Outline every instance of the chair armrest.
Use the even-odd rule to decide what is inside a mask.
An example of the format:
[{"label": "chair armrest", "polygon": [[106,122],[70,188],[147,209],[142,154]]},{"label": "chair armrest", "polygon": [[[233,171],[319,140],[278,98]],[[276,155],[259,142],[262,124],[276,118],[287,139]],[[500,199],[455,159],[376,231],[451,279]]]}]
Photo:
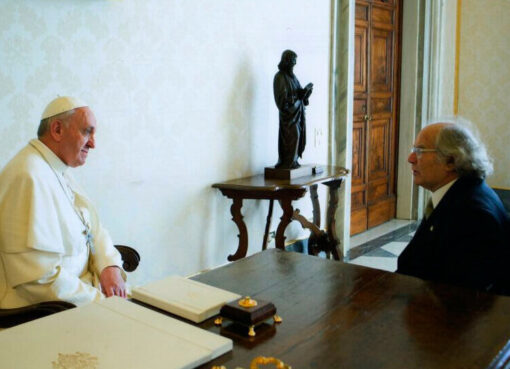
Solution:
[{"label": "chair armrest", "polygon": [[140,256],[138,252],[134,249],[128,246],[122,245],[114,245],[120,253],[123,261],[123,269],[128,272],[131,272],[135,270],[139,264],[140,260]]}]

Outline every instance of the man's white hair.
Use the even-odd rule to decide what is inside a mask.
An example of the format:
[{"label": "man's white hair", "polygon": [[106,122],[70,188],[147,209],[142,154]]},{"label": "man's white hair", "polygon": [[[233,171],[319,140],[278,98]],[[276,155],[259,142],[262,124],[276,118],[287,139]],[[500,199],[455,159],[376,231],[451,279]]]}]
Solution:
[{"label": "man's white hair", "polygon": [[483,179],[492,174],[493,170],[492,160],[487,151],[485,146],[479,138],[478,131],[470,121],[464,118],[457,116],[458,117],[443,118],[430,123],[451,123],[443,127],[439,132],[436,139],[436,147],[438,155],[438,159],[444,162],[453,162],[457,173],[461,177],[474,177]]}]

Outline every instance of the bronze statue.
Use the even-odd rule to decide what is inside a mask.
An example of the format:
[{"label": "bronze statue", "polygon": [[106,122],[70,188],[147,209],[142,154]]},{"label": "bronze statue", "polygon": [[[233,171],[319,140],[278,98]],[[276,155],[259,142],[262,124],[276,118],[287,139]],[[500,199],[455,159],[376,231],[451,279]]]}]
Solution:
[{"label": "bronze statue", "polygon": [[275,75],[273,84],[275,101],[279,111],[279,129],[278,150],[279,158],[275,168],[292,169],[300,167],[298,161],[298,157],[302,157],[306,142],[305,107],[309,103],[308,99],[312,92],[313,86],[311,82],[302,89],[298,80],[293,72],[297,57],[296,53],[291,50],[285,50],[278,65],[279,71]]}]

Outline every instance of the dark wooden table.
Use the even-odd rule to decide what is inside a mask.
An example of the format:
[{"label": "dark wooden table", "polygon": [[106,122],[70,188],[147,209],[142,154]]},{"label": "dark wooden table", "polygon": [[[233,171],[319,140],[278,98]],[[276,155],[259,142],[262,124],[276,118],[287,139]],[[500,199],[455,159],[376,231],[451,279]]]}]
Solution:
[{"label": "dark wooden table", "polygon": [[[267,330],[253,341],[234,339],[234,350],[201,367],[210,368],[214,365],[224,365],[229,369],[239,366],[247,368],[255,356],[273,356],[297,369],[313,368],[380,369],[504,368],[508,364],[510,331],[510,298],[485,294],[480,292],[427,282],[411,277],[296,253],[270,249],[197,276],[192,279],[255,298],[272,301],[283,319],[282,325],[273,326],[268,320]],[[219,334],[222,328],[214,326],[212,318],[198,326]]]},{"label": "dark wooden table", "polygon": [[[345,168],[330,166],[321,166],[325,171],[315,175],[305,176],[289,180],[275,179],[265,179],[264,174],[213,184],[213,187],[219,189],[223,195],[233,200],[231,211],[233,219],[239,230],[239,241],[237,250],[234,254],[227,256],[229,261],[237,260],[246,256],[248,248],[248,232],[241,213],[242,204],[244,199],[264,199],[270,201],[263,242],[262,249],[266,249],[268,236],[272,215],[274,200],[278,200],[283,210],[283,214],[276,231],[275,242],[277,248],[284,250],[284,232],[289,223],[293,220],[298,220],[302,226],[311,230],[311,236],[309,242],[309,251],[314,254],[324,250],[327,254],[332,253],[335,259],[340,260],[338,248],[339,240],[335,233],[335,213],[338,203],[338,190],[348,172]],[[329,198],[326,225],[327,232],[320,230],[320,207],[318,199],[317,186],[321,183],[329,188]],[[298,211],[293,209],[292,202],[304,196],[308,189],[310,190],[313,208],[313,223],[308,221]]]}]

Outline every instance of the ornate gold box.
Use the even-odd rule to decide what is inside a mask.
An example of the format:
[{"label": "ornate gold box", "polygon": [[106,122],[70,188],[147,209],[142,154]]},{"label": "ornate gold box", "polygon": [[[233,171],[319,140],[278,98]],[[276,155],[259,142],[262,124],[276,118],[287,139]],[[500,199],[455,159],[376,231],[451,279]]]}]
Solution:
[{"label": "ornate gold box", "polygon": [[276,315],[276,308],[273,303],[262,300],[255,301],[249,297],[239,299],[235,300],[223,306],[220,311],[221,317],[231,320],[235,323],[246,327],[247,334],[250,336],[256,336],[256,327],[269,318],[274,318],[275,323],[281,323],[281,318]]}]

